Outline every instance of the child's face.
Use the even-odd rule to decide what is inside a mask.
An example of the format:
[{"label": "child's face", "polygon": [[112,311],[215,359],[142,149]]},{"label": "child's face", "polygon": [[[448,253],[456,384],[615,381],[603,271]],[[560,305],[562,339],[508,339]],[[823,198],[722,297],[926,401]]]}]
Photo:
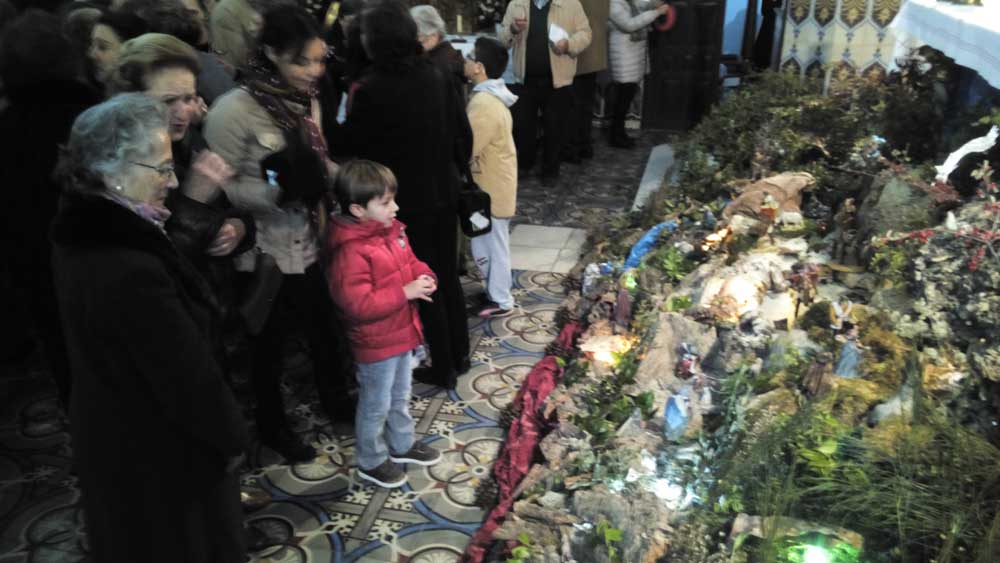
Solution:
[{"label": "child's face", "polygon": [[357,204],[352,204],[352,213],[361,221],[376,221],[385,226],[391,226],[394,219],[399,208],[394,199],[394,193],[386,192],[381,196],[370,200],[364,208]]}]

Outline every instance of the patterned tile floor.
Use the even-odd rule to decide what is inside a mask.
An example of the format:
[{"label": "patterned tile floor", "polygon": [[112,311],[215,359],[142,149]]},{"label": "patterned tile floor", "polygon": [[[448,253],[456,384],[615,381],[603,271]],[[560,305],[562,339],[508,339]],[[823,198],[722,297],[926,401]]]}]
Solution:
[{"label": "patterned tile floor", "polygon": [[[289,351],[285,392],[292,396],[296,431],[322,451],[314,463],[285,467],[271,450],[259,446],[252,454],[252,469],[243,479],[271,491],[275,502],[249,516],[249,522],[278,543],[275,547],[251,555],[251,561],[278,562],[450,563],[456,560],[485,514],[475,503],[474,492],[480,480],[489,476],[491,465],[504,437],[497,424],[498,414],[516,392],[521,381],[555,335],[554,315],[564,294],[561,274],[533,271],[515,271],[515,294],[518,304],[515,314],[505,318],[469,321],[474,365],[453,392],[416,385],[411,405],[419,437],[445,454],[442,462],[430,468],[409,467],[409,483],[402,490],[390,491],[357,483],[352,468],[353,438],[350,426],[329,423],[317,409],[302,351]],[[70,471],[71,449],[60,412],[44,369],[37,362],[11,369],[0,379],[0,563],[54,563],[87,561],[82,516],[75,503],[79,494]],[[564,165],[560,185],[543,189],[532,176],[521,176],[517,224],[587,228],[629,207],[651,145],[663,136],[646,134],[635,150],[613,150],[598,142],[596,158],[582,165]],[[468,278],[466,292],[477,291],[478,280]],[[243,398],[246,383],[237,378],[237,392]]]}]

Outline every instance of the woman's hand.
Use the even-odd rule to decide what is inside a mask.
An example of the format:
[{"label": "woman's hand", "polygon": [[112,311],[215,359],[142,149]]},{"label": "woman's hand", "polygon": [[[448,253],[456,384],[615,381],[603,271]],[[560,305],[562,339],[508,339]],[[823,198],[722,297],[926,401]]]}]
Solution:
[{"label": "woman's hand", "polygon": [[182,189],[182,193],[186,196],[202,203],[209,203],[217,196],[219,187],[235,175],[235,171],[217,154],[208,150],[204,150],[196,155],[190,169],[188,177]]},{"label": "woman's hand", "polygon": [[191,125],[200,125],[203,121],[209,110],[206,101],[200,96],[198,96],[195,102],[196,108],[191,120]]},{"label": "woman's hand", "polygon": [[206,252],[209,255],[218,257],[227,256],[240,244],[246,233],[246,228],[242,220],[234,218],[230,218],[225,221],[216,236]]},{"label": "woman's hand", "polygon": [[436,282],[430,276],[422,275],[404,286],[404,293],[408,301],[412,300],[419,299],[429,302],[433,302],[430,296],[436,289]]}]

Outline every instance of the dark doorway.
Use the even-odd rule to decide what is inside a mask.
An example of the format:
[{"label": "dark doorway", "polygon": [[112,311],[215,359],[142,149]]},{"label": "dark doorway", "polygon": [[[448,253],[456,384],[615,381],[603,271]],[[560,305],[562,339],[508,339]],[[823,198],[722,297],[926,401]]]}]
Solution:
[{"label": "dark doorway", "polygon": [[725,9],[725,0],[683,0],[671,3],[677,11],[676,25],[671,30],[664,32],[652,31],[649,42],[651,74],[646,77],[643,102],[642,128],[685,131],[694,126],[717,99],[720,86],[720,66]]}]

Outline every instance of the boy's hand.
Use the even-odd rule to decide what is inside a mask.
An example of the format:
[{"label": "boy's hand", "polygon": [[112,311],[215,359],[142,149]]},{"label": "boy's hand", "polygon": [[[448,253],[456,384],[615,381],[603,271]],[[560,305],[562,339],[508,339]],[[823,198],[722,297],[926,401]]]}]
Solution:
[{"label": "boy's hand", "polygon": [[432,288],[431,292],[433,293],[437,288],[437,284],[436,279],[432,276],[425,274],[418,276],[418,280],[422,279],[426,281],[431,284]]},{"label": "boy's hand", "polygon": [[430,302],[434,301],[429,297],[436,289],[436,285],[432,278],[425,276],[421,276],[410,282],[403,287],[407,300],[421,299]]}]

